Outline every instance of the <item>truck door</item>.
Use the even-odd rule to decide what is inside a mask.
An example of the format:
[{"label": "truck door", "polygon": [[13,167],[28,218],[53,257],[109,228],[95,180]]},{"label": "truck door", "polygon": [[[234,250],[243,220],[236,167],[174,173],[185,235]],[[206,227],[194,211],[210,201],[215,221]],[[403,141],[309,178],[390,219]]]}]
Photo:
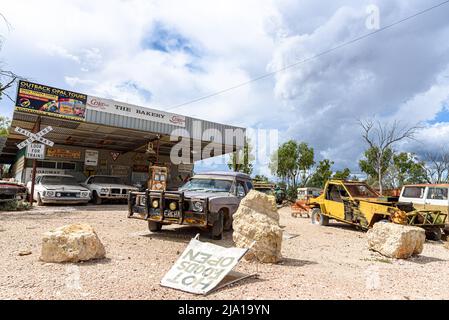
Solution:
[{"label": "truck door", "polygon": [[426,196],[425,205],[425,209],[432,210],[440,210],[445,213],[448,213],[448,187],[429,187]]},{"label": "truck door", "polygon": [[402,191],[400,198],[400,202],[409,202],[413,203],[414,208],[420,210],[420,209],[424,209],[425,205],[425,191],[426,187],[424,186],[405,186]]},{"label": "truck door", "polygon": [[342,187],[338,185],[334,184],[329,184],[325,196],[325,205],[326,213],[331,216],[335,217],[339,219],[344,220],[344,205],[341,192]]}]

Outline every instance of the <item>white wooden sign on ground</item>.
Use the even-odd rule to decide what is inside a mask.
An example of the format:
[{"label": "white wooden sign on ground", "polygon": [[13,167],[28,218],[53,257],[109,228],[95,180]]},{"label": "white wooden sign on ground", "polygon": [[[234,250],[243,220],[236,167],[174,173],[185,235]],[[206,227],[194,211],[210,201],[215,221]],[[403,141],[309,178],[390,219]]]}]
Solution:
[{"label": "white wooden sign on ground", "polygon": [[199,294],[206,294],[215,288],[236,265],[243,256],[249,250],[244,248],[227,248],[206,242],[202,242],[194,238],[190,242],[185,250],[161,281],[160,285],[188,292]]}]

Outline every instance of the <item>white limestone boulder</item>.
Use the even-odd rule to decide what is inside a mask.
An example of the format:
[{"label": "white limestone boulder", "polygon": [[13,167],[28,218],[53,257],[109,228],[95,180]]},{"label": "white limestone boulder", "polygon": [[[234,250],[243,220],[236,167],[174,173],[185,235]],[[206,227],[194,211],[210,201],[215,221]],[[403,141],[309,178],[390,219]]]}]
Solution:
[{"label": "white limestone boulder", "polygon": [[85,261],[93,259],[100,259],[105,257],[105,249],[102,243],[98,237],[94,229],[89,224],[71,224],[46,232],[42,240],[42,247],[40,259],[41,261],[50,262],[74,262]]},{"label": "white limestone boulder", "polygon": [[381,222],[376,224],[367,232],[368,244],[369,249],[378,252],[387,257],[401,259],[406,259],[414,255],[420,254],[423,250],[423,246],[425,241],[425,230],[422,228],[392,223],[385,223]]},{"label": "white limestone boulder", "polygon": [[279,225],[279,215],[276,209],[276,204],[274,199],[263,193],[253,190],[251,190],[241,202],[237,211],[233,216],[233,239],[237,247],[248,248],[255,240],[255,243],[250,251],[245,255],[245,259],[251,261],[256,259],[261,262],[266,263],[278,263],[281,259],[282,231]]}]

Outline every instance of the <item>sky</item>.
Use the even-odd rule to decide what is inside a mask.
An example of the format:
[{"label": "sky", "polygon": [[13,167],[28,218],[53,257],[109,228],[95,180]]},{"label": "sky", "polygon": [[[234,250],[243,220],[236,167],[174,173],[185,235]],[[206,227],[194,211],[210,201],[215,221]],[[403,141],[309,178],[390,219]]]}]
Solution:
[{"label": "sky", "polygon": [[[443,6],[337,50],[219,95],[177,108],[172,108],[181,104],[242,83],[308,58],[419,12],[444,0],[370,0],[366,2],[347,0],[318,1],[308,0],[185,1],[109,0],[86,1],[76,0],[53,1],[3,0],[0,10],[11,25],[0,23],[0,32],[3,42],[0,52],[2,69],[10,70],[33,81],[61,88],[223,123],[257,129],[278,130],[280,143],[290,139],[307,142],[315,149],[316,160],[328,158],[335,162],[333,169],[338,170],[348,167],[355,173],[359,172],[358,161],[366,148],[357,119],[375,118],[387,122],[397,120],[406,125],[420,125],[415,141],[404,142],[397,146],[398,150],[419,153],[440,149],[449,144],[449,4]],[[0,102],[0,113],[11,117],[13,108],[12,102],[4,97]],[[256,166],[258,173],[269,173],[265,166]],[[14,97],[15,88],[9,93]]]}]

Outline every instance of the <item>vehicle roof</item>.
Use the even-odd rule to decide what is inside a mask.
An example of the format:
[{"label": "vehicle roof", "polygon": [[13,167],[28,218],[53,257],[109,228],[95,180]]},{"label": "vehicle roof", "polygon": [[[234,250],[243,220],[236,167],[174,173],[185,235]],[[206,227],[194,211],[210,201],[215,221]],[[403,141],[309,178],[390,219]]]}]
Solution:
[{"label": "vehicle roof", "polygon": [[449,187],[449,183],[442,183],[438,184],[415,184],[405,185],[402,187],[414,187],[412,186],[419,187],[424,187],[428,186],[437,187]]},{"label": "vehicle roof", "polygon": [[38,174],[37,177],[53,176],[66,177],[70,177],[75,178],[71,175],[63,174]]},{"label": "vehicle roof", "polygon": [[366,185],[367,183],[363,181],[346,180],[345,180],[332,179],[328,181],[334,183],[351,184],[364,184]]},{"label": "vehicle roof", "polygon": [[110,175],[92,175],[87,178],[96,177],[109,177],[120,178],[120,176]]},{"label": "vehicle roof", "polygon": [[196,173],[193,177],[194,177],[198,175],[208,175],[221,176],[232,177],[236,177],[244,179],[248,179],[251,180],[251,178],[248,174],[237,172],[218,171],[208,171],[206,172],[200,172]]}]

